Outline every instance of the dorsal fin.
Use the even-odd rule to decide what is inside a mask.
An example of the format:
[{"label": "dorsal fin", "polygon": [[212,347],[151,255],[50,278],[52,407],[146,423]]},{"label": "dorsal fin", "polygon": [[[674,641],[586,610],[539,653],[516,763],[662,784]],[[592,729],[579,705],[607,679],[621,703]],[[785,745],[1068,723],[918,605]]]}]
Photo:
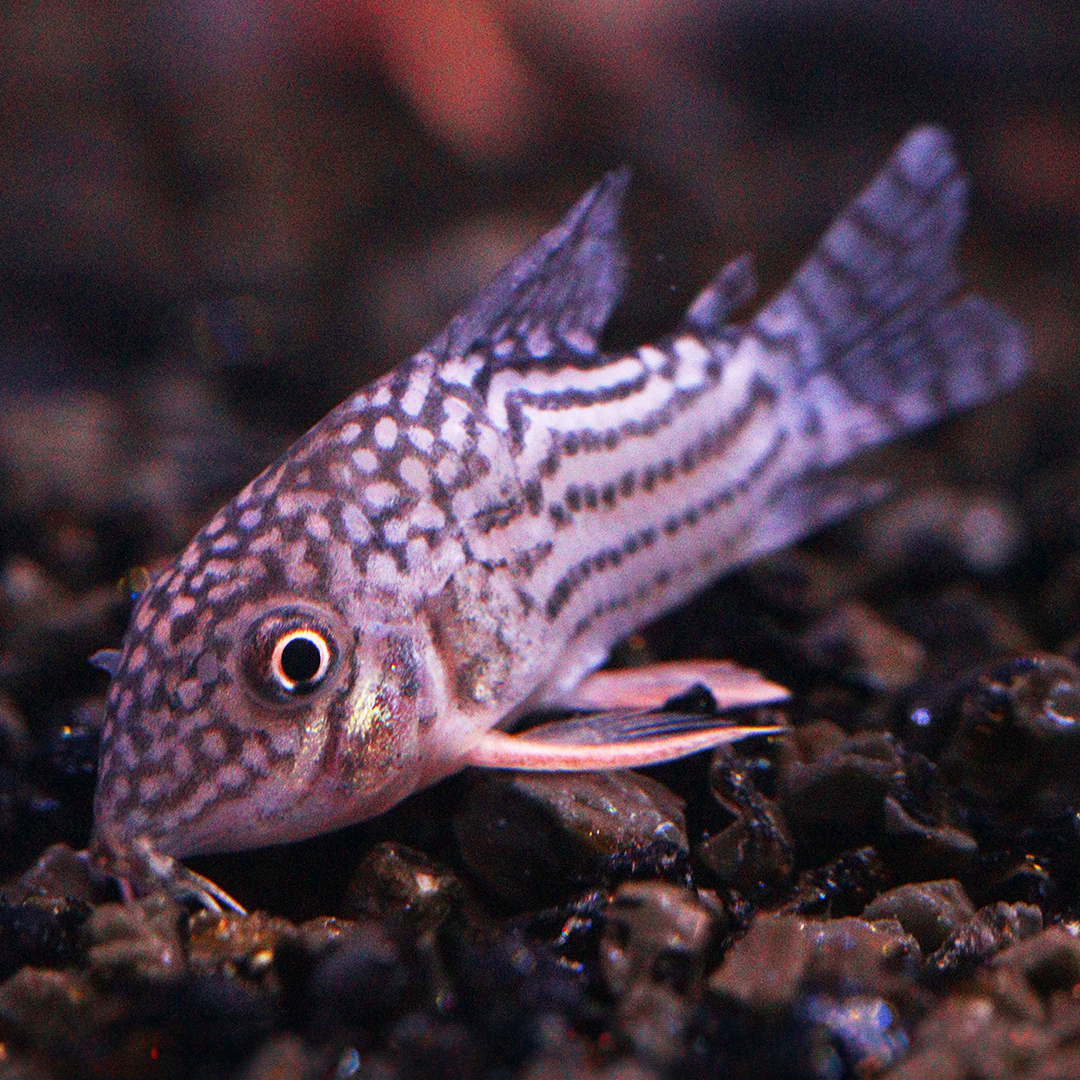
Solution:
[{"label": "dorsal fin", "polygon": [[722,330],[733,312],[753,298],[758,289],[752,256],[747,252],[728,262],[697,296],[687,309],[683,320],[686,325],[702,333],[717,333]]},{"label": "dorsal fin", "polygon": [[626,166],[609,173],[576,204],[561,223],[514,259],[425,349],[440,362],[461,358],[472,350],[483,350],[492,369],[541,363],[548,357],[588,357],[596,352],[598,337],[622,291],[626,263],[618,232],[619,211],[631,175]]}]

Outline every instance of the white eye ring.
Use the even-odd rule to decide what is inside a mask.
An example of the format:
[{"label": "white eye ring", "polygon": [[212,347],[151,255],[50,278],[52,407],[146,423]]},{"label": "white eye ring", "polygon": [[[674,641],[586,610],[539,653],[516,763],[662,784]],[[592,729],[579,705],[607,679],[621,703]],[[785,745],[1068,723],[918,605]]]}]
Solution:
[{"label": "white eye ring", "polygon": [[296,628],[285,633],[276,641],[271,657],[271,676],[286,693],[314,689],[326,675],[331,663],[331,649],[324,636],[316,630],[309,628]]}]

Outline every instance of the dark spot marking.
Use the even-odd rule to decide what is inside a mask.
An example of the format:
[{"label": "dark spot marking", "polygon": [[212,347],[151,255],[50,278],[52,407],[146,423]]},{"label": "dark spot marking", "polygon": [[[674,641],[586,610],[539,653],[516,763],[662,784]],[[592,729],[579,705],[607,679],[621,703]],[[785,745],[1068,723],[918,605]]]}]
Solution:
[{"label": "dark spot marking", "polygon": [[538,515],[541,511],[543,507],[543,494],[542,487],[539,480],[534,479],[527,482],[523,485],[523,491],[529,511],[534,515]]}]

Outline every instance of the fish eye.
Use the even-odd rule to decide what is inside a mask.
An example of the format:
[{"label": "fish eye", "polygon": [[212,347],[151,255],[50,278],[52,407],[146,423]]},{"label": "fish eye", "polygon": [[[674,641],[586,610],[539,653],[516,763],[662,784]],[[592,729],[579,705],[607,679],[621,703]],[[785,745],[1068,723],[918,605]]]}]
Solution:
[{"label": "fish eye", "polygon": [[291,701],[318,690],[332,673],[338,661],[339,651],[334,635],[315,613],[304,610],[285,610],[266,616],[253,625],[249,633],[243,663],[248,682],[261,696],[280,702]]},{"label": "fish eye", "polygon": [[271,675],[286,692],[293,693],[314,688],[322,681],[329,669],[331,657],[330,647],[325,637],[315,629],[302,628],[289,631],[281,635],[275,644],[271,658]]}]

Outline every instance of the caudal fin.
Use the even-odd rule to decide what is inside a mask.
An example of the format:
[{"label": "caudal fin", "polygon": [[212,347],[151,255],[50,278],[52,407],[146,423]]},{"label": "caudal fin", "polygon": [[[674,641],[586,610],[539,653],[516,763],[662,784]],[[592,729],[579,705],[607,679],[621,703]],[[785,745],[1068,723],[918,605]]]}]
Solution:
[{"label": "caudal fin", "polygon": [[936,421],[953,412],[987,401],[1016,384],[1028,365],[1028,350],[1024,330],[1003,310],[980,296],[957,297],[961,282],[954,263],[955,245],[966,219],[967,183],[953,154],[949,135],[936,127],[920,127],[907,136],[878,175],[832,225],[787,287],[760,312],[750,329],[770,345],[794,353],[797,391],[815,415],[808,417],[807,430],[820,429],[824,440],[821,465],[834,464],[860,448]]}]

